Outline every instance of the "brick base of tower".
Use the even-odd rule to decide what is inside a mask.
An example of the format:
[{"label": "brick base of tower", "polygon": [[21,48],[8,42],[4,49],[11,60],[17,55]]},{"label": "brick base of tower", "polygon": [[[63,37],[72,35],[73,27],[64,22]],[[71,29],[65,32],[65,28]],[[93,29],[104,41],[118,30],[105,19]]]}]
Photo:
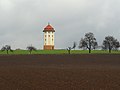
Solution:
[{"label": "brick base of tower", "polygon": [[52,45],[44,45],[44,50],[54,50],[54,46]]}]

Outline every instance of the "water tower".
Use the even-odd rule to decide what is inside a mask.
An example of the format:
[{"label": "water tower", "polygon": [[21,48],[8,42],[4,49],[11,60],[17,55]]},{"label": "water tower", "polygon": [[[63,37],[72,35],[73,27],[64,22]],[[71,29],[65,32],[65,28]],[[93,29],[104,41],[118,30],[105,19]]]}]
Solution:
[{"label": "water tower", "polygon": [[44,31],[44,50],[54,50],[54,33],[55,31],[53,27],[48,23],[48,25],[44,28],[43,33]]}]

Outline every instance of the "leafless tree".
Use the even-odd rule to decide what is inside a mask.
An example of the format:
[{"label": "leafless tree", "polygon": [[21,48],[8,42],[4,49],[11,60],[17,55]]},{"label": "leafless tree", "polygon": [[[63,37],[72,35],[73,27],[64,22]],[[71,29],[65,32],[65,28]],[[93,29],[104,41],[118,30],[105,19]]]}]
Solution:
[{"label": "leafless tree", "polygon": [[36,51],[37,49],[36,48],[32,46],[28,46],[27,49],[30,53],[31,55],[32,51]]},{"label": "leafless tree", "polygon": [[89,53],[91,53],[91,49],[97,49],[95,48],[99,45],[98,44],[96,40],[96,38],[95,38],[93,33],[89,32],[90,33],[86,33],[84,38],[81,38],[79,46],[79,48],[84,48],[85,50],[85,48],[89,50]]},{"label": "leafless tree", "polygon": [[67,48],[68,54],[71,54],[71,49],[73,48],[69,47]]},{"label": "leafless tree", "polygon": [[118,50],[118,49],[120,46],[120,45],[119,41],[112,36],[106,36],[104,41],[103,39],[103,44],[102,49],[105,50],[109,50],[109,52],[110,54],[112,50]]},{"label": "leafless tree", "polygon": [[75,41],[73,44],[73,47],[69,47],[67,48],[68,54],[71,54],[71,50],[76,48],[76,44],[77,45]]},{"label": "leafless tree", "polygon": [[10,50],[11,53],[12,52],[14,51],[12,50],[10,45],[6,45],[2,47],[1,51],[6,51],[7,53],[8,55]]},{"label": "leafless tree", "polygon": [[74,41],[72,49],[74,49],[74,51],[77,45],[76,41],[75,43]]}]

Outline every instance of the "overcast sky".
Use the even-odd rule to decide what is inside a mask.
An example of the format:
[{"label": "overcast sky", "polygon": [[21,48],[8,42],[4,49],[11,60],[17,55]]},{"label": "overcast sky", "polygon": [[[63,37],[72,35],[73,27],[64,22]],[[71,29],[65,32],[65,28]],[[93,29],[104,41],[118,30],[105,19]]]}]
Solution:
[{"label": "overcast sky", "polygon": [[13,49],[19,48],[26,49],[27,46],[32,44],[34,46],[41,49],[43,48],[43,29],[47,24],[49,21],[51,24],[55,29],[56,30],[55,35],[55,47],[58,48],[65,48],[72,45],[75,40],[78,44],[82,37],[84,37],[85,33],[89,32],[93,32],[99,44],[101,45],[103,40],[105,36],[111,35],[120,40],[120,0],[0,0],[0,48],[4,45],[9,44],[7,45],[11,45]]}]

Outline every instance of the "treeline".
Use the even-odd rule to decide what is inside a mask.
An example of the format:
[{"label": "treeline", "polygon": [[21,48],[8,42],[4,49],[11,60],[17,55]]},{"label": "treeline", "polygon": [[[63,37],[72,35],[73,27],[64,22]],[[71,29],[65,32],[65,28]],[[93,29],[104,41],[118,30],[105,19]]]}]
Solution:
[{"label": "treeline", "polygon": [[[115,51],[119,50],[120,44],[120,43],[117,39],[112,36],[106,36],[103,41],[101,45],[98,45],[98,43],[93,33],[91,32],[87,33],[86,33],[83,39],[82,37],[81,39],[78,46],[79,49],[88,50],[88,51],[90,54],[92,50],[100,49],[103,50],[108,50],[109,52],[110,54],[112,50],[117,50]],[[2,47],[1,50],[2,51],[6,51],[7,54],[9,54],[9,52],[13,52],[13,50],[12,50],[10,45],[6,45]],[[72,47],[67,47],[68,54],[71,54],[71,50],[74,49],[74,51],[77,46],[77,44],[78,43],[74,42]],[[37,51],[37,50],[34,46],[30,45],[32,46],[28,46],[27,49],[31,55],[32,51]]]},{"label": "treeline", "polygon": [[[110,54],[112,50],[118,50],[120,46],[120,42],[115,38],[112,36],[106,36],[102,43],[102,45],[98,45],[98,43],[93,33],[91,32],[87,33],[86,33],[83,39],[82,37],[81,40],[80,40],[78,48],[85,50],[86,50],[90,51],[88,52],[91,53],[91,50],[99,49],[104,50],[108,50]],[[73,44],[73,47],[69,47],[67,48],[69,55],[71,50],[76,48],[77,45],[75,41]]]}]

